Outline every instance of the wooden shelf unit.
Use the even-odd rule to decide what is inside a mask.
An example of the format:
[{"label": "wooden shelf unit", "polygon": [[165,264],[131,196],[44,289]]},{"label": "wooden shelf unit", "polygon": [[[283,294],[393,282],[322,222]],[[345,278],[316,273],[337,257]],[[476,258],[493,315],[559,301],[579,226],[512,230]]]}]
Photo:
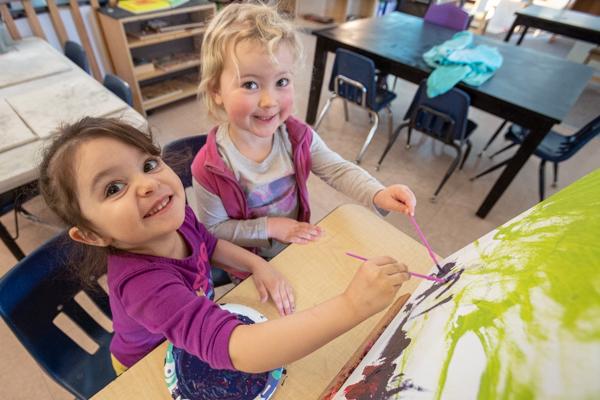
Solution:
[{"label": "wooden shelf unit", "polygon": [[[116,74],[128,82],[132,89],[134,108],[146,116],[146,111],[196,94],[200,76],[200,49],[205,26],[215,14],[216,10],[215,4],[205,0],[192,0],[187,3],[175,8],[153,12],[134,14],[118,8],[104,7],[100,9],[98,15]],[[165,22],[171,27],[182,25],[183,29],[148,33],[143,29],[149,20],[160,20]],[[154,63],[154,69],[145,72],[135,71],[136,62]],[[204,25],[185,29],[185,25],[204,23]],[[198,79],[189,79],[190,75],[195,75]],[[164,89],[164,94],[156,94]],[[184,74],[186,79],[180,79]]]}]

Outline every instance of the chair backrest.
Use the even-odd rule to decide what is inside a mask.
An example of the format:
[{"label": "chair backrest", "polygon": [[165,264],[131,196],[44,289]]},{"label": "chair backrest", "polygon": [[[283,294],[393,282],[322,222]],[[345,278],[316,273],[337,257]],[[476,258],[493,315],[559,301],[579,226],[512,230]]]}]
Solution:
[{"label": "chair backrest", "polygon": [[87,56],[85,51],[83,47],[78,43],[71,41],[66,41],[64,49],[65,56],[87,73],[90,74],[90,69]]},{"label": "chair backrest", "polygon": [[469,21],[469,14],[459,7],[452,3],[446,3],[442,4],[431,4],[428,9],[424,17],[425,21],[452,29],[461,31],[467,29]]},{"label": "chair backrest", "polygon": [[103,81],[103,85],[112,92],[118,97],[130,106],[133,106],[133,98],[131,89],[128,83],[117,76],[110,74],[106,74]]},{"label": "chair backrest", "polygon": [[184,188],[192,186],[191,164],[198,151],[203,147],[206,142],[207,135],[196,135],[175,140],[165,145],[162,151],[162,156],[164,160],[174,171],[182,181]]},{"label": "chair backrest", "polygon": [[376,89],[376,79],[375,64],[371,59],[345,49],[337,49],[333,68],[329,86],[329,90],[350,101],[367,107],[372,108],[375,103]]},{"label": "chair backrest", "polygon": [[462,141],[465,137],[468,119],[468,112],[470,104],[470,98],[464,91],[454,88],[443,94],[430,99],[427,95],[427,80],[423,80],[420,85],[406,114],[405,119],[410,119],[410,126],[430,136],[434,137],[447,143],[457,140]]},{"label": "chair backrest", "polygon": [[[74,298],[83,289],[76,280],[70,279],[66,272],[72,243],[66,233],[62,233],[47,242],[20,261],[0,280],[0,314],[15,335],[40,365],[52,378],[78,398],[82,399],[90,397],[115,378],[110,357],[109,346],[112,335],[101,327]],[[87,352],[55,325],[54,320],[60,313],[64,314],[84,331],[100,347],[93,355]],[[99,285],[95,290],[84,290],[96,305],[110,318],[110,312],[107,295]]]},{"label": "chair backrest", "polygon": [[561,144],[560,152],[562,160],[566,160],[572,156],[578,151],[587,143],[600,133],[600,115],[599,115],[571,136],[569,136],[565,143]]}]

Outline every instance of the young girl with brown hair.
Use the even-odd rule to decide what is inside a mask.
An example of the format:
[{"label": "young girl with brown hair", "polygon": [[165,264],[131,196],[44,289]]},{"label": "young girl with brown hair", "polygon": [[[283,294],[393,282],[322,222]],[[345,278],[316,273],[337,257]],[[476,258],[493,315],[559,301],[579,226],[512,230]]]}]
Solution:
[{"label": "young girl with brown hair", "polygon": [[[183,185],[176,175],[160,158],[160,152],[148,135],[119,121],[99,118],[86,118],[76,123],[63,127],[45,154],[40,170],[40,190],[50,208],[69,226],[69,236],[91,253],[85,262],[72,260],[84,279],[95,279],[106,271],[114,332],[111,348],[115,369],[120,372],[134,364],[166,338],[176,346],[198,357],[215,369],[234,369],[249,372],[268,371],[303,357],[388,305],[403,282],[409,278],[406,266],[388,257],[378,257],[364,263],[344,293],[302,312],[293,313],[294,301],[291,287],[282,275],[260,257],[229,242],[215,238],[197,220],[185,201]],[[242,325],[237,318],[214,303],[210,275],[211,261],[251,273],[261,296],[265,301],[268,292],[284,318],[253,325]]]}]

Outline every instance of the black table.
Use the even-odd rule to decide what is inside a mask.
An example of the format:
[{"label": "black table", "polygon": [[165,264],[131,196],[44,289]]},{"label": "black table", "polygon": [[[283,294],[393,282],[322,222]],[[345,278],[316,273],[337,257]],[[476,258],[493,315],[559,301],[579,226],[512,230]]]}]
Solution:
[{"label": "black table", "polygon": [[585,13],[570,10],[556,9],[540,6],[532,5],[515,12],[516,18],[506,36],[504,41],[508,42],[517,26],[523,26],[524,28],[516,45],[520,45],[529,27],[537,28],[557,34],[600,45],[600,17]]},{"label": "black table", "polygon": [[[476,35],[475,44],[486,44],[498,48],[504,58],[504,64],[488,82],[477,88],[464,85],[458,86],[470,95],[472,105],[480,109],[528,128],[532,130],[494,185],[477,211],[477,216],[485,217],[552,126],[561,122],[577,99],[592,75],[590,67]],[[429,75],[431,70],[422,59],[422,54],[434,46],[451,38],[455,31],[425,22],[420,18],[401,13],[395,12],[382,17],[365,19],[348,22],[334,28],[313,32],[317,39],[306,122],[313,124],[316,117],[324,74],[327,51],[333,52],[338,48],[345,48],[371,58],[380,70],[417,84]]]}]

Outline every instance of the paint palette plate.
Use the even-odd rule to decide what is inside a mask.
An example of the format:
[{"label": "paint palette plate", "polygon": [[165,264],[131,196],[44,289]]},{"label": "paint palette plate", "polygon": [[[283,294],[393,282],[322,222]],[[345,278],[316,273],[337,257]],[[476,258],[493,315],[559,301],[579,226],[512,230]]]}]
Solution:
[{"label": "paint palette plate", "polygon": [[[165,381],[173,399],[178,400],[196,400],[213,399],[242,400],[267,400],[271,398],[283,376],[285,370],[281,368],[259,374],[250,374],[238,371],[220,370],[213,369],[205,362],[181,349],[175,347],[169,343],[165,360]],[[245,324],[251,324],[266,321],[265,317],[257,311],[249,307],[237,304],[220,304],[222,308],[235,314]]]}]

